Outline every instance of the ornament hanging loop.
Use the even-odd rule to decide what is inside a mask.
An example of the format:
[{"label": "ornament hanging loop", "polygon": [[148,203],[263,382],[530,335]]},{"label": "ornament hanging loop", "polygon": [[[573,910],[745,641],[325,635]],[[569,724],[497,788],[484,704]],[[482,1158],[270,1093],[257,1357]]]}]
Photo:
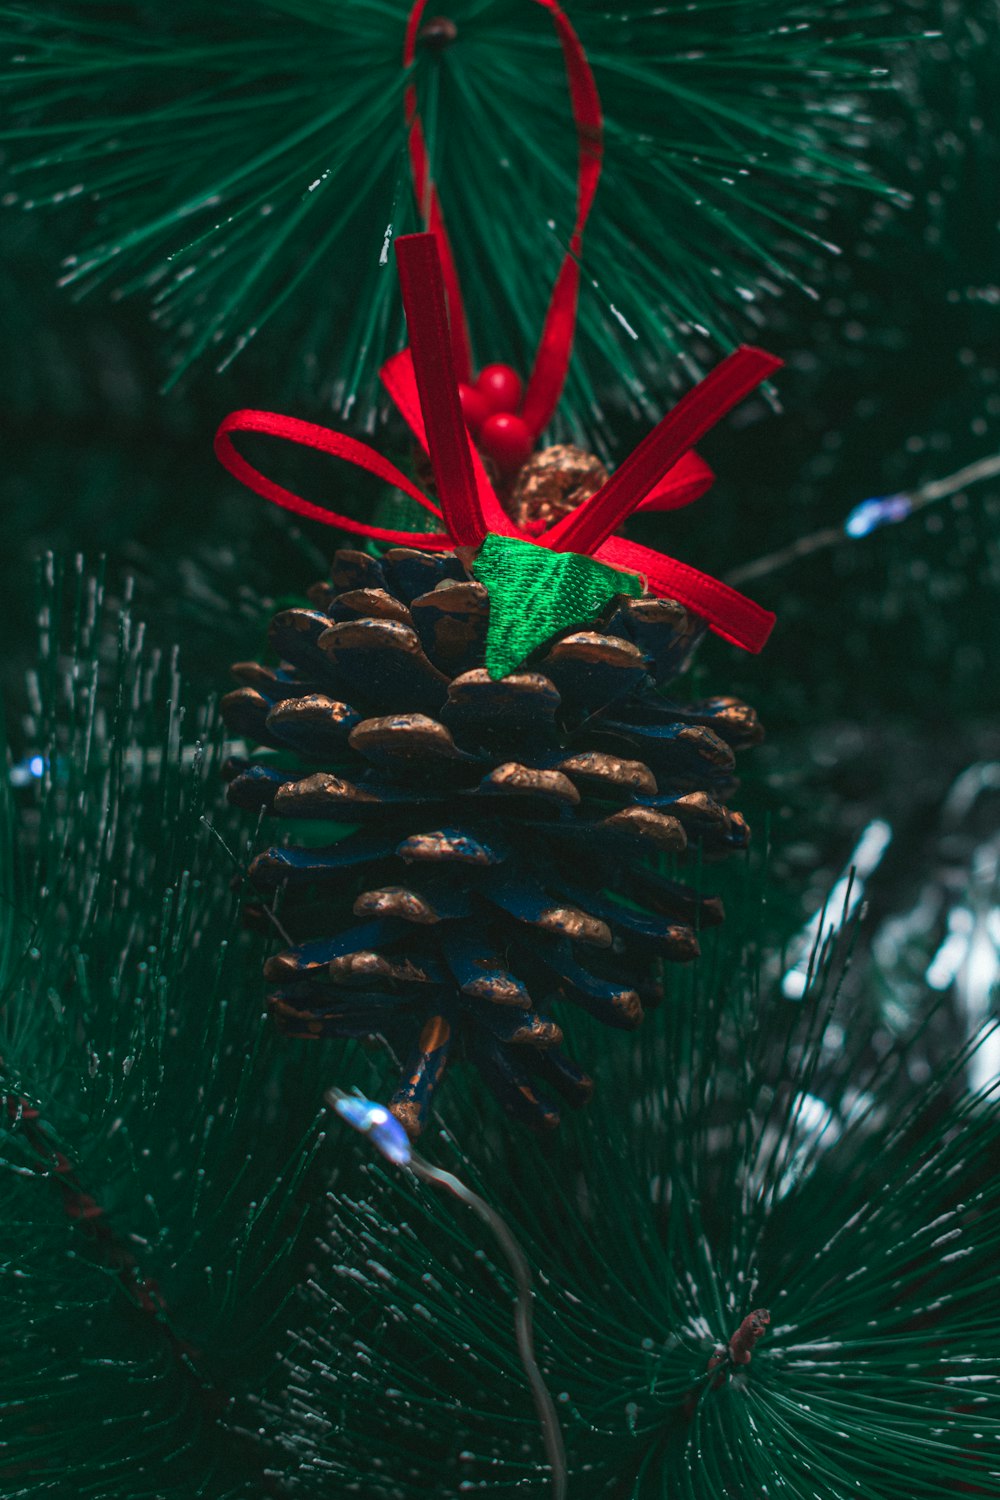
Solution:
[{"label": "ornament hanging loop", "polygon": [[[603,156],[603,113],[599,94],[585,51],[572,25],[556,0],[533,0],[549,13],[561,47],[577,141],[576,211],[573,229],[549,302],[526,389],[521,416],[535,441],[556,411],[569,368],[576,326],[583,233],[598,186]],[[473,366],[469,328],[454,255],[437,189],[431,176],[429,157],[414,83],[405,85],[404,107],[414,194],[424,216],[426,228],[436,239],[444,278],[455,372],[460,383],[471,384]],[[404,69],[412,68],[419,42],[429,43],[437,52],[457,38],[457,29],[447,17],[434,17],[423,23],[426,0],[416,0],[408,17],[403,54]]]}]

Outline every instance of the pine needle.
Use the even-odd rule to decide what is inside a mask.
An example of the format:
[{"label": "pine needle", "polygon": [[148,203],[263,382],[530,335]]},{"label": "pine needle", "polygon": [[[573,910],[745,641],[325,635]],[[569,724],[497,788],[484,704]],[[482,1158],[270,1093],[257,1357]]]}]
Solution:
[{"label": "pine needle", "polygon": [[[0,4],[0,87],[10,159],[7,206],[34,209],[84,201],[93,233],[68,261],[64,281],[77,295],[99,288],[147,296],[169,352],[169,386],[198,359],[224,369],[274,320],[270,349],[291,349],[296,376],[327,402],[371,422],[377,404],[376,367],[402,340],[393,258],[383,256],[386,238],[418,227],[406,158],[400,60],[407,5],[387,0],[332,6],[317,0],[225,0],[210,7],[174,2],[165,16],[137,3]],[[601,89],[607,120],[606,174],[587,241],[578,351],[564,410],[576,429],[599,424],[598,388],[609,380],[642,409],[647,377],[702,336],[726,346],[753,324],[764,288],[808,290],[826,254],[824,226],[834,194],[879,186],[864,163],[870,132],[862,95],[888,85],[884,8],[853,0],[836,10],[798,0],[703,0],[676,10],[645,2],[624,14],[581,0],[571,10]],[[545,12],[520,0],[464,0],[452,13],[459,39],[442,53],[420,50],[414,72],[433,164],[465,284],[478,361],[508,359],[525,369],[538,337],[547,296],[573,226],[575,145],[559,48]]]},{"label": "pine needle", "polygon": [[[817,978],[804,1006],[755,995],[754,963],[739,960],[739,932],[723,938],[691,980],[679,980],[634,1052],[609,1052],[595,1101],[545,1151],[523,1149],[482,1119],[481,1100],[457,1108],[432,1148],[503,1211],[536,1267],[536,1326],[543,1377],[556,1396],[570,1465],[569,1494],[632,1500],[780,1495],[792,1500],[842,1500],[861,1493],[883,1500],[932,1500],[943,1494],[995,1492],[1000,1413],[995,1348],[1000,1328],[991,1289],[999,1221],[1000,1084],[970,1096],[960,1083],[975,1044],[921,1091],[908,1082],[908,1049],[879,1039],[877,1023],[838,1004],[835,970]],[[327,1257],[312,1284],[312,1325],[292,1357],[287,1395],[269,1402],[270,1430],[285,1445],[298,1493],[308,1496],[358,1484],[370,1496],[443,1497],[457,1491],[545,1496],[548,1478],[533,1458],[534,1420],[515,1367],[490,1243],[391,1170],[365,1164],[359,1186],[331,1194]],[[771,1311],[745,1363],[725,1354],[749,1313]]]},{"label": "pine needle", "polygon": [[283,1053],[262,1021],[255,995],[260,958],[235,929],[229,864],[199,819],[217,784],[218,749],[205,711],[188,715],[176,663],[149,649],[125,599],[109,601],[99,580],[48,560],[43,581],[43,641],[28,732],[40,774],[12,792],[5,778],[1,819],[5,843],[16,832],[20,866],[5,858],[0,918],[0,1298],[4,1347],[17,1363],[0,1403],[4,1500],[67,1494],[217,1500],[270,1493],[265,1456],[247,1430],[246,1393],[278,1346],[311,1195],[304,1189],[317,1143],[320,1084],[306,1060]]}]

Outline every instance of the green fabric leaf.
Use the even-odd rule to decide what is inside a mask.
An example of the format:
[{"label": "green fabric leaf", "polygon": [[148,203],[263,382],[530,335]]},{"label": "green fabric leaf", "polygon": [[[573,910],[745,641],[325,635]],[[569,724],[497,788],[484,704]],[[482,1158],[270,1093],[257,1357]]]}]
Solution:
[{"label": "green fabric leaf", "polygon": [[556,633],[593,620],[616,595],[640,596],[643,586],[639,575],[617,571],[587,556],[570,552],[556,552],[530,542],[489,533],[472,567],[473,575],[486,586],[491,601],[485,663],[489,675],[496,680],[513,671],[532,651]]}]

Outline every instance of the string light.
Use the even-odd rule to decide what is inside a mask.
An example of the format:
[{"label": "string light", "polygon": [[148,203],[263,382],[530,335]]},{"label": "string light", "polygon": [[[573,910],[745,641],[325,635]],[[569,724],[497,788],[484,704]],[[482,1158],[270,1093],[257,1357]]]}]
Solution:
[{"label": "string light", "polygon": [[884,526],[900,523],[924,508],[975,484],[1000,476],[1000,453],[975,462],[944,478],[931,481],[916,489],[863,500],[853,507],[841,525],[823,528],[727,573],[724,581],[740,586],[751,580],[767,576],[798,560],[842,543],[845,538],[858,541]]},{"label": "string light", "polygon": [[512,1270],[517,1290],[514,1318],[515,1332],[519,1354],[526,1374],[540,1424],[551,1475],[554,1500],[566,1500],[567,1469],[564,1445],[555,1406],[535,1359],[532,1327],[534,1294],[530,1269],[524,1253],[505,1220],[481,1197],[451,1173],[434,1166],[415,1152],[402,1126],[383,1105],[357,1094],[347,1094],[334,1086],[326,1092],[326,1103],[347,1123],[364,1135],[386,1159],[413,1172],[419,1179],[446,1191],[470,1208],[490,1227]]},{"label": "string light", "polygon": [[384,1106],[361,1096],[351,1096],[334,1089],[329,1091],[328,1100],[337,1114],[354,1129],[368,1137],[372,1145],[389,1161],[398,1166],[409,1166],[412,1161],[412,1148],[404,1128]]},{"label": "string light", "polygon": [[[157,768],[167,761],[186,767],[194,766],[204,758],[204,746],[199,743],[184,745],[179,751],[165,751],[159,746],[128,746],[120,758],[122,767],[129,775],[137,776],[146,768]],[[35,752],[8,767],[8,781],[12,787],[21,788],[42,780],[47,770],[51,770],[54,780],[59,781],[68,773],[68,762],[62,757],[47,758]],[[246,754],[248,747],[244,739],[226,739],[221,746],[222,757]]]},{"label": "string light", "polygon": [[859,539],[866,536],[883,525],[894,524],[907,518],[913,512],[913,499],[904,492],[888,496],[868,499],[855,506],[849,514],[844,524],[844,534],[854,539]]}]

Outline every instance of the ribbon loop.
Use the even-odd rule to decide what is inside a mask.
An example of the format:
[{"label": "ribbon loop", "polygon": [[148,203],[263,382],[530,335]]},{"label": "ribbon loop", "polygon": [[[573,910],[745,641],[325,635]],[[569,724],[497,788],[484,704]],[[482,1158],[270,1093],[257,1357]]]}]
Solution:
[{"label": "ribbon loop", "polygon": [[660,482],[644,496],[636,507],[636,511],[662,511],[682,508],[700,498],[713,484],[715,476],[712,470],[696,452],[689,451],[671,468]]},{"label": "ribbon loop", "polygon": [[[578,147],[576,213],[573,231],[549,302],[527,386],[521,414],[535,439],[553,417],[567,376],[575,333],[583,234],[600,178],[603,154],[603,116],[599,94],[586,54],[572,25],[556,0],[533,0],[549,13],[562,50]],[[405,119],[409,130],[408,145],[414,190],[427,230],[437,242],[450,322],[450,338],[455,372],[462,383],[472,382],[471,340],[456,264],[436,186],[430,176],[429,156],[419,112],[415,85],[409,83],[404,94]],[[426,0],[416,0],[408,16],[402,63],[407,70],[414,64]]]},{"label": "ribbon loop", "polygon": [[[472,378],[471,344],[467,319],[455,262],[436,187],[430,177],[429,156],[418,108],[416,88],[411,82],[404,91],[404,115],[409,132],[408,148],[414,192],[427,230],[433,234],[438,245],[444,273],[454,362],[459,380],[468,384]],[[414,63],[421,22],[427,0],[416,0],[409,13],[404,42],[403,65],[408,71]]]},{"label": "ribbon loop", "polygon": [[251,465],[236,449],[232,439],[233,432],[255,433],[276,437],[343,459],[399,488],[439,519],[440,511],[405,475],[375,450],[348,436],[312,423],[274,413],[247,409],[231,413],[221,423],[215,438],[215,454],[223,466],[246,486],[278,506],[301,516],[353,533],[391,544],[447,551],[454,546],[454,538],[448,533],[405,532],[373,526],[317,505],[276,483]]}]

